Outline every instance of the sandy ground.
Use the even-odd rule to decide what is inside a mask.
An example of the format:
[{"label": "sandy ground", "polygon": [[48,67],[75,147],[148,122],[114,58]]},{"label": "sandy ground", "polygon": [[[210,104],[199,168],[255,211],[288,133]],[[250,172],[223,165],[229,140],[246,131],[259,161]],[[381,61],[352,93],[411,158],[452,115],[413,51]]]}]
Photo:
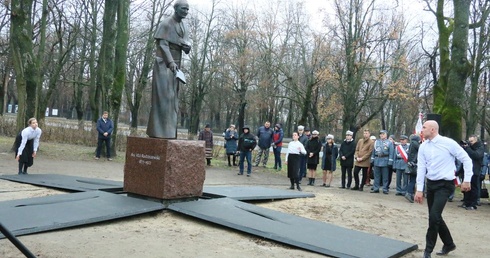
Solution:
[{"label": "sandy ground", "polygon": [[[318,254],[273,242],[195,219],[169,211],[162,211],[130,218],[67,229],[18,237],[37,257],[282,257],[323,257]],[[319,186],[304,186],[304,191],[314,193],[315,198],[274,201],[257,204],[264,207],[333,224],[340,226],[417,244],[420,249],[403,257],[421,257],[425,243],[425,235],[427,224],[427,205],[412,204],[391,192],[387,195],[339,189],[339,170],[335,174],[335,187],[327,188]],[[483,200],[477,211],[468,211],[457,207],[462,196],[457,196],[454,202],[448,203],[443,215],[453,235],[458,249],[447,257],[486,257],[490,256],[489,227],[490,204],[488,200]],[[111,162],[103,160],[96,161],[91,159],[90,153],[84,153],[86,158],[69,158],[62,154],[54,155],[40,151],[33,167],[28,172],[32,174],[54,173],[123,181],[123,161],[121,157]],[[257,185],[284,189],[288,187],[288,179],[276,173],[272,173],[272,169],[254,168],[251,178],[236,175],[236,169],[210,167],[206,172],[206,185]],[[63,192],[46,188],[0,180],[0,201],[58,194]],[[0,146],[0,174],[11,174],[16,173],[17,164],[12,153],[7,153],[8,146]],[[22,257],[21,253],[6,239],[1,239],[0,244],[0,257]],[[442,242],[438,241],[436,251],[442,247]]]}]

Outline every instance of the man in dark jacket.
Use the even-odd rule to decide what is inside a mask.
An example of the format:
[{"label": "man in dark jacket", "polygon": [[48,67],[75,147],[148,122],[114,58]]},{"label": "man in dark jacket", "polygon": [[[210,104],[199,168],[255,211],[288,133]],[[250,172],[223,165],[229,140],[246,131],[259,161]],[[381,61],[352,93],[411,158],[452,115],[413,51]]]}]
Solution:
[{"label": "man in dark jacket", "polygon": [[[346,139],[342,143],[339,150],[340,163],[341,167],[341,187],[339,188],[345,189],[345,188],[349,189],[351,187],[352,179],[352,171],[354,160],[354,155],[356,148],[356,144],[353,140],[353,132],[349,130],[346,133]],[[347,186],[346,183],[346,173],[347,175]]]},{"label": "man in dark jacket", "polygon": [[259,150],[256,157],[255,162],[255,166],[258,166],[260,162],[263,153],[264,157],[262,160],[263,166],[265,168],[268,160],[270,149],[272,142],[273,129],[271,128],[270,127],[270,123],[268,120],[264,125],[259,128],[257,134]]},{"label": "man in dark jacket", "polygon": [[96,129],[97,127],[98,135],[98,140],[95,159],[97,160],[100,158],[100,154],[102,146],[102,143],[105,142],[106,148],[106,152],[107,160],[112,160],[110,154],[110,143],[111,137],[113,130],[113,123],[108,117],[108,112],[104,110],[102,117],[98,119]]},{"label": "man in dark jacket", "polygon": [[[299,125],[298,128],[299,137],[299,141],[305,146],[311,137],[310,129],[301,125]],[[301,179],[304,177],[306,177],[306,168],[307,156],[305,155],[301,155],[300,158],[300,176],[299,181],[301,184]]]},{"label": "man in dark jacket", "polygon": [[471,135],[468,140],[469,145],[465,143],[461,145],[466,151],[472,160],[473,166],[473,174],[471,180],[471,191],[464,192],[464,203],[460,206],[468,210],[475,210],[477,207],[477,202],[478,194],[477,192],[479,188],[478,186],[480,181],[480,177],[482,161],[484,153],[484,149],[483,145],[476,135]]},{"label": "man in dark jacket", "polygon": [[417,173],[417,157],[420,144],[420,136],[414,134],[410,136],[410,143],[408,151],[407,168],[406,172],[408,175],[408,181],[405,198],[412,203],[414,202],[414,198],[416,181]]},{"label": "man in dark jacket", "polygon": [[238,175],[243,175],[244,167],[244,160],[246,157],[248,165],[247,170],[247,176],[250,176],[251,174],[252,165],[251,160],[251,153],[256,146],[257,144],[256,138],[251,132],[250,134],[250,130],[249,126],[245,125],[242,129],[242,133],[239,138],[238,145],[238,151],[240,155],[239,167],[239,171]]}]

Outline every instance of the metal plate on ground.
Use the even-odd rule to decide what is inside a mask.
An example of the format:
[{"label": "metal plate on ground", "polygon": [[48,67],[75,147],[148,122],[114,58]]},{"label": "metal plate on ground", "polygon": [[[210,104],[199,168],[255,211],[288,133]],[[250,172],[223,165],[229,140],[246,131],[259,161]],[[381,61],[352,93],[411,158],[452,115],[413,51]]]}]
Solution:
[{"label": "metal plate on ground", "polygon": [[[88,192],[82,192],[8,201],[0,202],[0,222],[16,236],[29,234],[88,224],[116,219],[165,209],[163,203],[161,203],[100,191],[90,191]],[[0,234],[0,239],[5,237]]]},{"label": "metal plate on ground", "polygon": [[20,175],[16,174],[14,175],[0,175],[0,179],[3,179],[11,181],[30,184],[34,185],[66,190],[79,192],[92,191],[98,190],[110,192],[119,192],[123,191],[123,182],[109,180],[90,178],[73,176],[56,174],[34,174]]},{"label": "metal plate on ground", "polygon": [[171,210],[231,228],[244,232],[276,241],[315,252],[335,257],[367,257],[374,258],[399,257],[418,248],[417,245],[340,227],[330,224],[275,211],[227,198],[215,199],[173,204],[167,207]]},{"label": "metal plate on ground", "polygon": [[302,192],[295,190],[286,190],[263,187],[255,186],[204,186],[203,191],[203,196],[211,198],[227,197],[232,199],[245,201],[258,200],[274,200],[281,199],[302,198],[315,197],[315,195],[311,193]]}]

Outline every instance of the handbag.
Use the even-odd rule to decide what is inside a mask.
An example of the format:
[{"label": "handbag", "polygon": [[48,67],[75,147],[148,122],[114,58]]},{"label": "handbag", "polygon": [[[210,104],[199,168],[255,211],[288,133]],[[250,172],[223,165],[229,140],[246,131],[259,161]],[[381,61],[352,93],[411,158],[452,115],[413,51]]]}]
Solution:
[{"label": "handbag", "polygon": [[482,184],[482,188],[480,190],[480,198],[489,198],[488,188],[487,190],[486,185],[484,181]]}]

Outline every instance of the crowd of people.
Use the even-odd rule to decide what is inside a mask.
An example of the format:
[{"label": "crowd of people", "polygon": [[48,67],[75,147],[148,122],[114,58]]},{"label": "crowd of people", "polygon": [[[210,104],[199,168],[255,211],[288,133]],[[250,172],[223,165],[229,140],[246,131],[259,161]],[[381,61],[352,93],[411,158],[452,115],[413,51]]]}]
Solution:
[{"label": "crowd of people", "polygon": [[[316,172],[318,167],[322,169],[321,187],[331,187],[338,164],[340,168],[339,178],[340,182],[339,188],[360,191],[364,191],[366,186],[370,186],[369,193],[378,193],[389,194],[391,190],[398,196],[403,196],[411,203],[415,202],[418,155],[419,146],[422,142],[420,135],[413,134],[409,137],[402,134],[396,139],[385,130],[380,130],[378,139],[372,135],[369,129],[362,130],[362,139],[354,140],[354,133],[348,130],[340,144],[335,143],[335,137],[331,134],[327,134],[324,140],[319,137],[320,133],[316,130],[311,131],[308,127],[299,125],[292,136],[292,141],[288,143],[285,161],[288,167],[288,176],[291,181],[291,189],[300,189],[304,179],[308,181],[305,185],[316,186]],[[233,124],[223,132],[228,166],[239,166],[239,175],[244,175],[244,163],[247,162],[247,176],[251,176],[252,166],[267,166],[271,147],[274,155],[274,170],[282,170],[281,154],[284,135],[281,124],[277,124],[272,128],[271,123],[267,121],[253,134],[248,126],[244,126],[239,133]],[[460,207],[470,210],[475,210],[480,204],[480,195],[483,179],[488,169],[488,156],[485,152],[483,144],[476,135],[471,135],[467,141],[461,141],[460,145],[466,152],[472,160],[473,168],[471,179],[471,190],[464,193],[464,198]],[[464,166],[455,158],[456,175],[460,183],[464,181]],[[453,201],[454,192],[447,200]],[[255,159],[252,159],[252,153],[256,149]],[[396,179],[392,186],[392,179],[394,174]]]}]

